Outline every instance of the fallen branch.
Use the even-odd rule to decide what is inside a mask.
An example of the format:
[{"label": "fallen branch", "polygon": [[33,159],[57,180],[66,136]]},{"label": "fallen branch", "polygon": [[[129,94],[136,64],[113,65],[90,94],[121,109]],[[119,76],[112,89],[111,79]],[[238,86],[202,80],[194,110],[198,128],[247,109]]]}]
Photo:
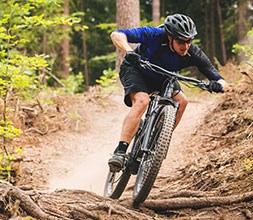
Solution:
[{"label": "fallen branch", "polygon": [[[39,219],[55,220],[58,218],[55,218],[49,215],[40,208],[30,197],[23,193],[22,192],[20,189],[12,187],[9,185],[7,185],[7,190],[4,194],[3,194],[5,198],[10,198],[14,201],[19,201],[20,206],[24,211],[28,213],[32,216]],[[2,184],[0,184],[0,188],[2,188]],[[4,187],[5,189],[6,187],[6,186]],[[3,199],[2,197],[1,200]]]},{"label": "fallen branch", "polygon": [[44,70],[46,71],[44,72],[50,76],[64,88],[66,88],[66,85],[57,77],[49,71],[48,70]]},{"label": "fallen branch", "polygon": [[87,219],[100,220],[123,219],[148,220],[155,219],[145,214],[137,212],[137,211],[129,209],[121,205],[116,201],[82,190],[60,190],[50,193],[33,191],[29,193],[24,191],[19,188],[7,183],[0,181],[0,212],[7,210],[6,218],[8,218],[15,215],[17,217],[20,213],[24,213],[29,216],[41,220],[82,220]]},{"label": "fallen branch", "polygon": [[28,107],[24,106],[21,106],[20,109],[24,111],[28,111],[33,112],[36,110],[33,108]]},{"label": "fallen branch", "polygon": [[[167,199],[172,198],[176,198],[181,197],[183,198],[194,197],[198,198],[203,197],[209,197],[213,196],[218,193],[216,192],[207,192],[199,191],[185,190],[181,190],[183,191],[175,192],[166,192]],[[165,190],[161,190],[160,192],[154,195],[151,196],[152,200],[161,198],[161,193],[164,194]]]},{"label": "fallen branch", "polygon": [[202,136],[211,138],[216,139],[231,139],[231,137],[227,137],[212,135],[206,134],[202,134]]},{"label": "fallen branch", "polygon": [[35,132],[40,134],[41,135],[46,135],[48,133],[48,129],[49,130],[47,125],[46,124],[42,124],[45,126],[45,130],[43,131],[40,130],[33,127],[30,128],[25,130],[25,132]]},{"label": "fallen branch", "polygon": [[243,71],[241,73],[249,78],[252,83],[253,81],[252,77],[247,73],[248,72]]},{"label": "fallen branch", "polygon": [[216,206],[226,205],[230,205],[234,203],[247,202],[253,200],[253,191],[247,193],[236,195],[227,196],[221,197],[205,197],[199,198],[195,197],[191,198],[177,198],[158,200],[147,200],[143,205],[148,208],[157,211],[162,211],[172,209],[194,208],[202,208]]}]

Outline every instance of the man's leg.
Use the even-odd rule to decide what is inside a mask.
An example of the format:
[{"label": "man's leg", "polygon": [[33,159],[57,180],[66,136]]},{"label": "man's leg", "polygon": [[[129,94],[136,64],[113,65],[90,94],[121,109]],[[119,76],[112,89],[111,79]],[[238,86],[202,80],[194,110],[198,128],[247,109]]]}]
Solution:
[{"label": "man's leg", "polygon": [[148,105],[149,101],[149,95],[146,93],[142,92],[139,92],[135,93],[129,94],[132,102],[132,106],[129,112],[125,118],[123,124],[121,133],[120,140],[118,147],[116,148],[113,156],[109,159],[108,163],[110,167],[110,170],[113,172],[119,171],[123,164],[124,160],[124,155],[127,149],[127,148],[134,136],[137,131],[141,118],[145,111]]},{"label": "man's leg", "polygon": [[146,109],[148,105],[149,101],[149,96],[147,93],[141,92],[137,92],[139,93],[134,93],[130,94],[131,99],[132,103],[132,106],[129,112],[125,118],[123,124],[121,133],[120,140],[121,141],[127,142],[129,144],[137,131],[140,120]]},{"label": "man's leg", "polygon": [[176,120],[174,128],[175,129],[179,123],[185,110],[188,103],[187,99],[183,92],[181,91],[173,97],[174,101],[175,101],[179,103],[179,108],[177,113]]}]

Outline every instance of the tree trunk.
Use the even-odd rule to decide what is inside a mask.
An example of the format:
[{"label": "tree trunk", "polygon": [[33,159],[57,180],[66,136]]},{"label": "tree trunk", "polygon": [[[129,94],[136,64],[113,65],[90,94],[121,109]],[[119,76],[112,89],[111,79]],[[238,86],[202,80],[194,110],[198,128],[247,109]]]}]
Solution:
[{"label": "tree trunk", "polygon": [[248,9],[248,1],[246,0],[241,0],[239,1],[238,16],[238,38],[239,42],[243,41],[246,35],[247,31],[247,25]]},{"label": "tree trunk", "polygon": [[204,20],[204,28],[205,44],[205,52],[208,56],[212,55],[210,53],[210,42],[209,25],[210,19],[209,15],[211,14],[209,14],[210,8],[209,10],[210,5],[209,0],[207,0],[205,1],[205,5],[204,9],[205,11],[204,15],[205,13]]},{"label": "tree trunk", "polygon": [[[241,0],[239,1],[238,14],[238,23],[237,30],[238,36],[237,34],[238,40],[238,41],[240,44],[244,44],[246,39],[247,30],[247,26],[248,10],[248,1],[246,0]],[[239,54],[237,58],[239,62],[245,60],[245,56],[241,54],[240,56]]]},{"label": "tree trunk", "polygon": [[157,211],[161,211],[174,209],[191,208],[195,209],[207,207],[219,206],[230,205],[235,203],[239,203],[246,202],[253,200],[253,192],[249,192],[237,195],[210,197],[192,197],[188,198],[184,197],[155,200],[147,200],[144,204],[144,206],[150,209]]},{"label": "tree trunk", "polygon": [[161,6],[161,16],[166,16],[165,3],[166,5],[165,0],[160,0]]},{"label": "tree trunk", "polygon": [[[85,35],[85,31],[84,30],[82,37],[82,43],[83,51],[84,67],[84,76],[86,89],[88,89],[90,83],[89,80],[88,65],[87,47]],[[81,1],[80,4],[80,8],[83,13],[84,11],[84,1]]]},{"label": "tree trunk", "polygon": [[211,59],[213,63],[216,55],[216,46],[215,31],[216,33],[215,26],[215,0],[211,0],[211,7],[210,11],[211,9],[210,22],[211,36],[210,40],[211,38]]},{"label": "tree trunk", "polygon": [[[63,25],[62,28],[64,36],[62,41],[61,44],[61,58],[62,56],[61,63],[61,73],[63,78],[67,78],[69,75],[70,74],[69,71],[70,64],[69,59],[69,42],[68,29],[67,31],[68,27],[67,25]],[[64,0],[64,14],[68,16],[69,14],[69,0]]]},{"label": "tree trunk", "polygon": [[159,25],[160,19],[160,0],[153,0],[152,5],[152,19],[155,25]]},{"label": "tree trunk", "polygon": [[[129,1],[121,0],[117,0],[116,3],[116,11],[117,9],[116,15],[117,29],[124,29],[138,27],[140,26],[140,5],[139,0],[127,0]],[[124,54],[120,53],[122,52],[117,51],[118,55],[117,56],[116,66],[116,70],[119,70],[119,67],[122,62],[122,61]],[[134,47],[134,45],[131,46]]]},{"label": "tree trunk", "polygon": [[[44,66],[41,71],[39,81],[41,85],[44,85],[46,82],[46,77],[45,79],[46,73],[46,69]],[[46,32],[44,32],[43,35],[43,49],[42,47],[43,51],[43,54],[47,54],[47,48],[46,50],[47,46],[46,48],[47,44],[47,40],[48,42]]]},{"label": "tree trunk", "polygon": [[226,53],[225,45],[224,36],[223,28],[222,15],[221,11],[220,2],[221,1],[217,0],[217,10],[218,18],[219,26],[220,42],[221,48],[222,60],[222,64],[225,65],[226,63],[227,58]]},{"label": "tree trunk", "polygon": [[90,83],[89,80],[88,65],[87,49],[87,46],[85,37],[85,33],[84,31],[82,38],[83,53],[84,59],[84,76],[86,89],[88,89]]}]

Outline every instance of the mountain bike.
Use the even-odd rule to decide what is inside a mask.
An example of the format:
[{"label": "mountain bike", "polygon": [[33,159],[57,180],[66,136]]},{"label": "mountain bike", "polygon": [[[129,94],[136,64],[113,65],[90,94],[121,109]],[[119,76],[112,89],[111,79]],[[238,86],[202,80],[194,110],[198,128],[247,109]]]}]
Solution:
[{"label": "mountain bike", "polygon": [[145,201],[149,194],[157,176],[163,161],[166,158],[170,143],[176,118],[177,111],[179,107],[179,104],[173,100],[173,92],[174,86],[177,81],[187,82],[204,90],[208,90],[208,84],[204,81],[179,75],[179,72],[174,72],[168,71],[150,62],[141,60],[139,65],[142,69],[151,71],[163,75],[166,79],[164,88],[159,92],[155,92],[151,94],[149,104],[144,119],[141,120],[138,130],[133,140],[133,143],[130,151],[126,154],[123,167],[119,172],[112,172],[109,170],[104,189],[104,196],[114,199],[118,199],[122,194],[129,180],[131,175],[136,175],[135,185],[133,191],[133,205],[136,206]]}]

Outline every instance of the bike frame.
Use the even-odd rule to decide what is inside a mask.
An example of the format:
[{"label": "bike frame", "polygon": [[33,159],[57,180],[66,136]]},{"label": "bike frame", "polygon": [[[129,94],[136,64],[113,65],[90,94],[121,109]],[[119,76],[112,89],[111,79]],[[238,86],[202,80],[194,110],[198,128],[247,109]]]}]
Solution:
[{"label": "bike frame", "polygon": [[[133,143],[133,147],[131,151],[130,157],[133,157],[131,161],[138,160],[139,151],[141,151],[149,154],[152,153],[149,144],[149,135],[151,131],[153,124],[153,120],[160,112],[165,105],[173,105],[177,110],[179,107],[179,103],[175,102],[173,99],[174,83],[179,80],[182,81],[186,81],[191,83],[203,89],[203,90],[207,90],[206,82],[191,78],[179,75],[179,72],[168,71],[154,64],[152,64],[147,61],[142,60],[140,64],[141,68],[150,70],[155,72],[164,76],[168,76],[165,87],[163,91],[154,93],[150,95],[150,101],[145,115],[143,127],[137,132],[138,140]],[[141,146],[140,143],[138,143],[141,142]]]},{"label": "bike frame", "polygon": [[171,79],[166,82],[166,86],[165,89],[158,94],[158,92],[150,95],[150,100],[147,111],[146,112],[144,120],[144,124],[139,132],[137,132],[138,137],[137,142],[134,142],[132,152],[133,160],[137,160],[140,150],[142,153],[146,153],[150,154],[152,153],[149,144],[149,138],[152,128],[154,122],[153,121],[155,118],[160,112],[165,105],[172,105],[176,108],[178,109],[179,105],[179,104],[172,99],[173,95],[174,83],[176,80],[175,76],[171,78]]},{"label": "bike frame", "polygon": [[155,118],[155,116],[159,114],[162,109],[165,105],[172,105],[178,109],[179,105],[179,104],[172,99],[173,90],[174,86],[174,83],[172,83],[176,80],[170,80],[167,84],[164,92],[164,96],[156,94],[156,95],[150,97],[150,103],[147,112],[145,120],[147,122],[147,126],[144,132],[145,134],[143,142],[141,148],[142,151],[147,152],[148,152],[150,148],[148,143],[149,141],[149,139],[148,138],[151,131],[153,124],[153,120],[151,119]]}]

